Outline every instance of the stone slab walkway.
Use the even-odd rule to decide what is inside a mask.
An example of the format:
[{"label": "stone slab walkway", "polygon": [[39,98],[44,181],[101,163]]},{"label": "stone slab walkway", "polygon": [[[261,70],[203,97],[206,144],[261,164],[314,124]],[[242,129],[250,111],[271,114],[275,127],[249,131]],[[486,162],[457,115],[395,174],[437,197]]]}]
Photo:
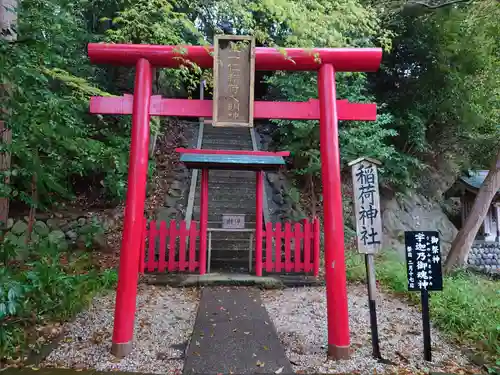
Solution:
[{"label": "stone slab walkway", "polygon": [[183,375],[200,374],[250,374],[277,373],[288,374],[293,373],[291,365],[280,342],[275,328],[261,300],[259,290],[252,288],[217,287],[203,289],[191,340],[188,347],[183,371]]}]

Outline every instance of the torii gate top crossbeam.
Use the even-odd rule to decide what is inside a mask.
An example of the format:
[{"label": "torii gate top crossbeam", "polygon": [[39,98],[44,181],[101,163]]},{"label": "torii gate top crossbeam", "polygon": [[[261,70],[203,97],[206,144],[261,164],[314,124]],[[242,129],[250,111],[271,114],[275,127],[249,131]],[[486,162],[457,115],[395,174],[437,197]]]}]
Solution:
[{"label": "torii gate top crossbeam", "polygon": [[[336,72],[348,71],[353,72],[368,72],[375,71],[379,68],[382,57],[382,49],[378,48],[316,48],[312,49],[292,48],[279,49],[266,47],[256,47],[255,52],[255,69],[262,71],[284,70],[293,71],[317,71],[324,64],[332,64]],[[161,45],[89,43],[88,48],[88,56],[93,64],[110,64],[122,66],[134,66],[140,58],[147,59],[154,67],[177,68],[187,60],[195,63],[202,68],[213,68],[213,47],[197,46],[171,46]]]}]

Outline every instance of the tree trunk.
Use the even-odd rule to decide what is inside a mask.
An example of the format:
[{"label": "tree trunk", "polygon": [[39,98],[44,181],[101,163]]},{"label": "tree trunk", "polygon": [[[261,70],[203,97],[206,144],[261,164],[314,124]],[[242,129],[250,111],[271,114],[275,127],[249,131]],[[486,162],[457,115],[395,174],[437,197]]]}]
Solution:
[{"label": "tree trunk", "polygon": [[31,238],[35,221],[36,214],[36,210],[38,199],[37,200],[38,195],[37,188],[37,176],[36,172],[35,172],[32,177],[32,182],[31,186],[32,196],[31,207],[29,213],[28,226],[25,243],[27,245],[31,243]]},{"label": "tree trunk", "polygon": [[467,257],[478,231],[482,224],[487,214],[492,202],[500,187],[500,151],[499,151],[494,162],[491,167],[477,195],[472,208],[463,226],[457,235],[452,244],[451,248],[444,265],[445,273],[456,267],[464,266]]},{"label": "tree trunk", "polygon": [[[17,39],[17,14],[18,0],[0,0],[0,39],[10,42],[15,42]],[[10,144],[12,136],[12,131],[5,126],[4,118],[10,114],[8,108],[0,107],[0,142]],[[9,197],[0,197],[0,229],[3,229],[7,222],[9,210]],[[9,152],[2,152],[0,156],[0,171],[3,172],[10,169],[10,158],[11,156]],[[5,98],[8,94],[9,82],[0,82],[0,102],[5,102]],[[3,182],[8,185],[9,179],[7,176]]]}]

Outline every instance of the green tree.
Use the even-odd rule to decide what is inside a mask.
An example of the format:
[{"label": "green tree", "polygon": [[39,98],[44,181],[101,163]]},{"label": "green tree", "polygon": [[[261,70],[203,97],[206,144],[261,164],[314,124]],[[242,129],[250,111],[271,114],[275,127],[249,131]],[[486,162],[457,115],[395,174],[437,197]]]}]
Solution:
[{"label": "green tree", "polygon": [[496,0],[478,1],[433,2],[430,7],[408,6],[386,18],[387,25],[396,35],[393,41],[394,49],[384,60],[384,69],[380,71],[375,84],[378,100],[386,102],[395,117],[395,123],[399,136],[395,138],[397,148],[407,154],[413,155],[430,165],[439,158],[457,166],[456,170],[471,168],[490,168],[490,172],[476,200],[471,214],[453,243],[446,264],[446,270],[463,265],[473,241],[499,186],[497,153],[500,148],[500,74],[500,25],[498,21],[500,9]]},{"label": "green tree", "polygon": [[405,153],[416,156],[426,161],[444,153],[462,168],[488,165],[495,154],[498,137],[499,109],[498,41],[498,24],[494,19],[498,7],[495,1],[478,1],[471,4],[449,6],[430,11],[420,8],[404,9],[387,20],[387,25],[396,35],[393,41],[393,52],[385,57],[375,83],[377,100],[388,104],[390,112],[395,116],[395,125],[399,135],[396,139],[396,146]]}]

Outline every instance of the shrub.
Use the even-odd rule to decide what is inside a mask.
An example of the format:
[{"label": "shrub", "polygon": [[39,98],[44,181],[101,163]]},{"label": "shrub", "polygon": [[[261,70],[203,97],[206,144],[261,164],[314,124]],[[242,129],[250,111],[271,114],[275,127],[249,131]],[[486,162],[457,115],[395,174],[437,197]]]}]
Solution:
[{"label": "shrub", "polygon": [[[97,292],[112,287],[116,281],[116,274],[114,270],[107,270],[101,271],[93,265],[88,253],[77,253],[61,252],[53,247],[36,245],[30,249],[30,258],[24,262],[17,261],[12,258],[7,262],[7,266],[0,269],[0,361],[7,358],[21,356],[33,340],[33,327],[53,321],[64,321],[69,319],[89,304],[92,298]],[[1,245],[0,254],[13,251]]]}]

